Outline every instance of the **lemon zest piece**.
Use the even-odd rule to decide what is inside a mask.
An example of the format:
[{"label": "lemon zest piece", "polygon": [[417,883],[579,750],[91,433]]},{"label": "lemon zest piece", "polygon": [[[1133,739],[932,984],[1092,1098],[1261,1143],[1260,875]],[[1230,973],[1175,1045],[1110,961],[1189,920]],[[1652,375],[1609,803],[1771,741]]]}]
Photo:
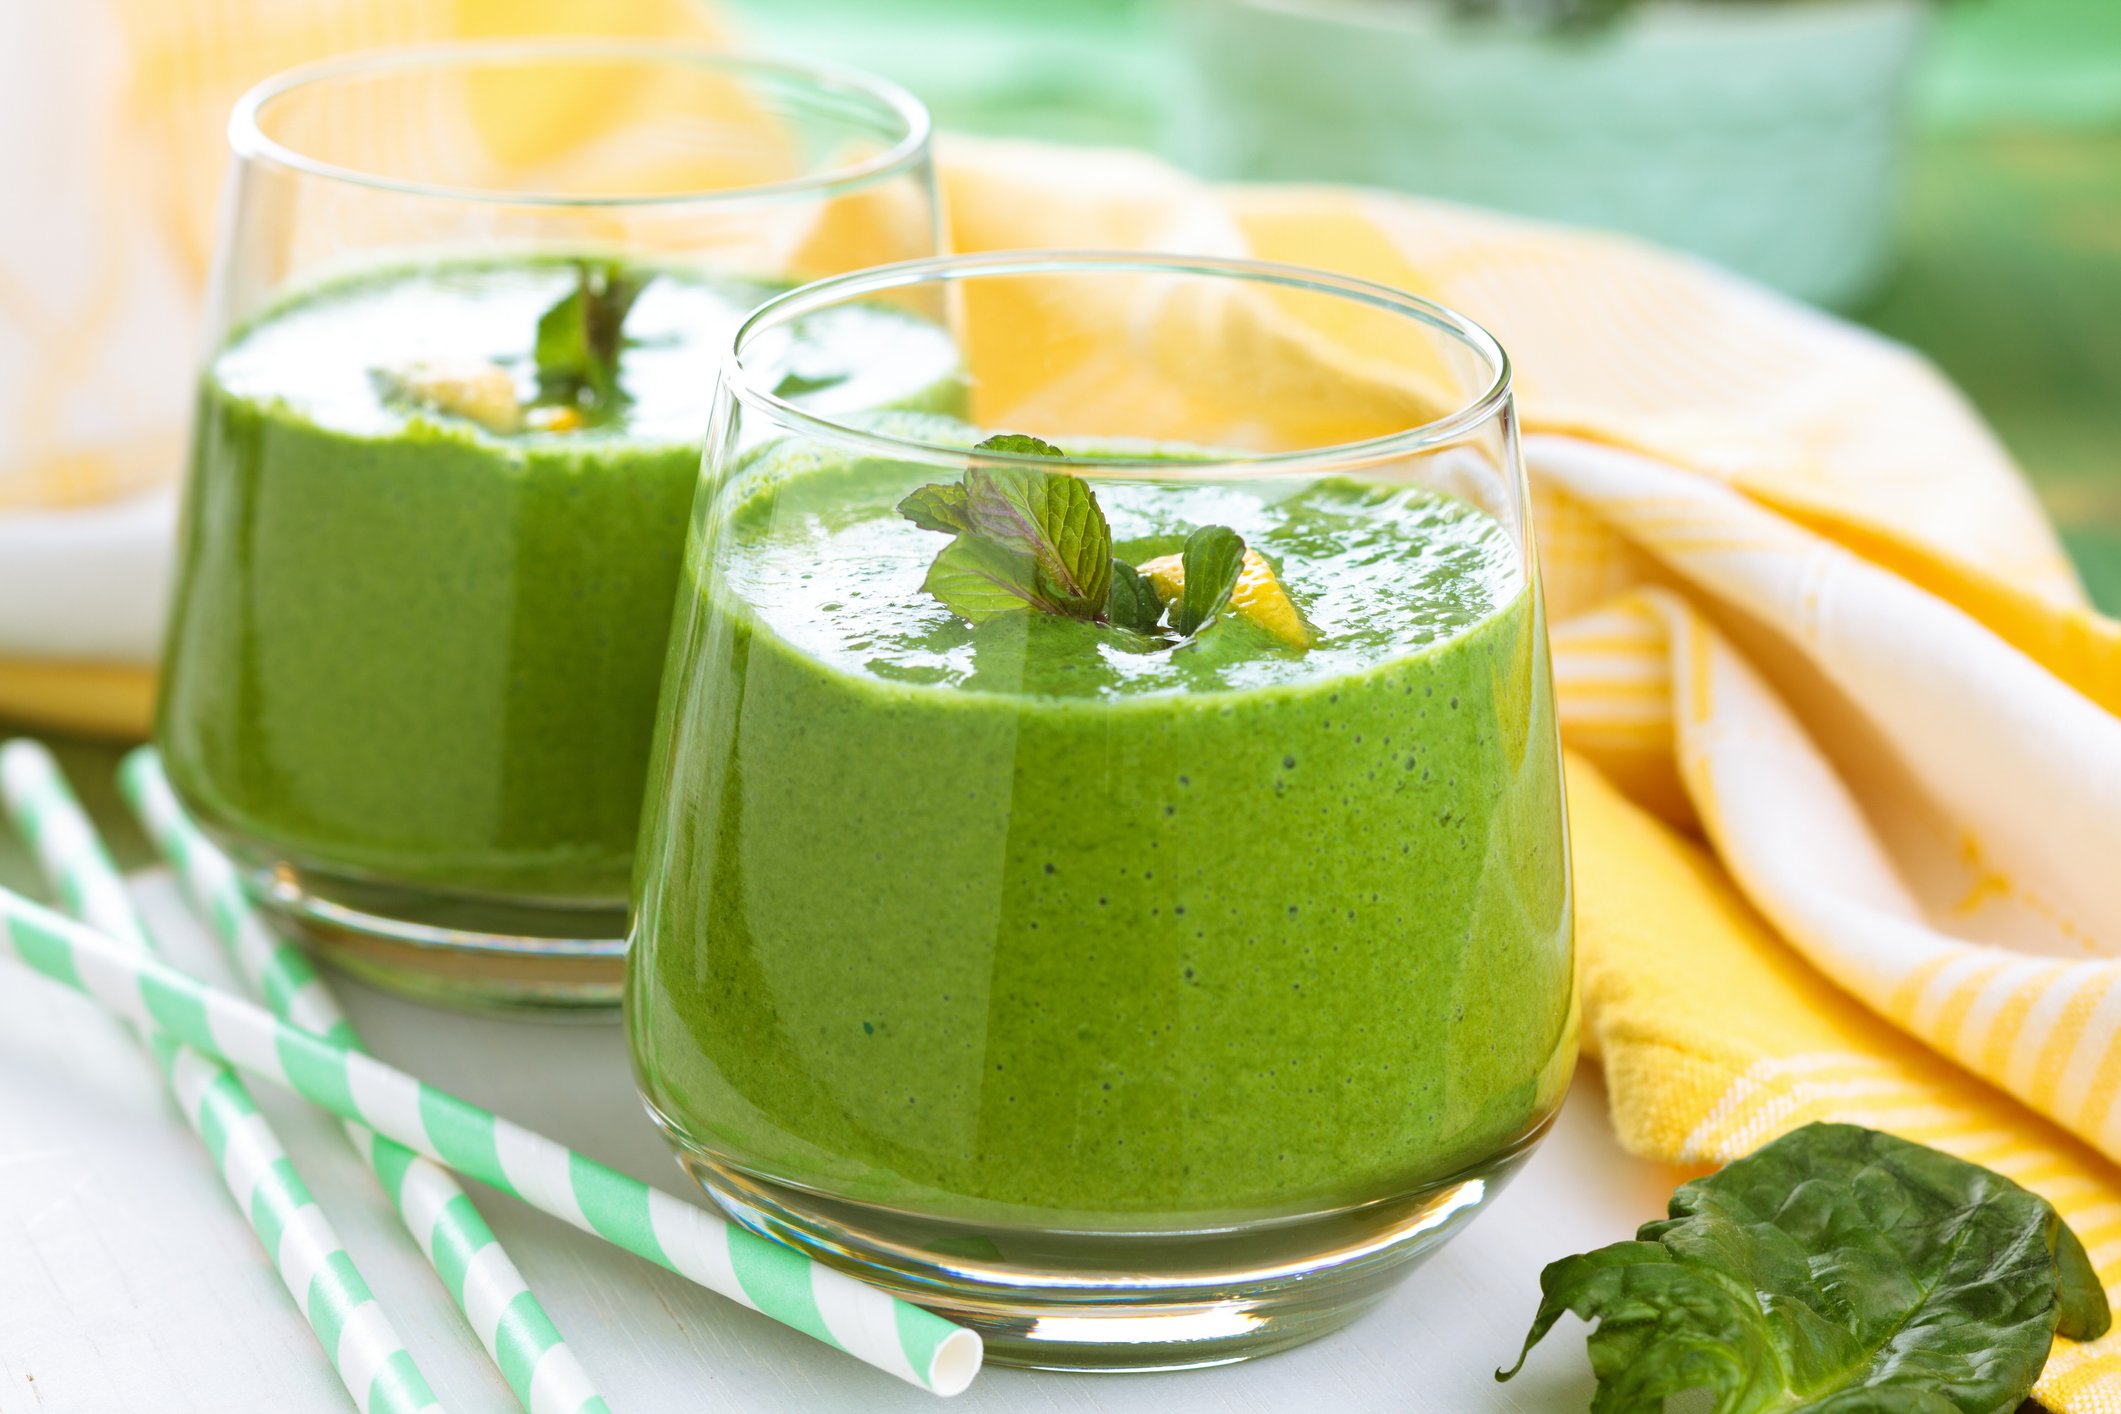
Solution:
[{"label": "lemon zest piece", "polygon": [[[1229,605],[1286,644],[1300,651],[1311,646],[1311,633],[1269,562],[1256,550],[1247,547]],[[1184,572],[1181,556],[1173,554],[1154,558],[1136,566],[1140,573],[1149,578],[1160,600],[1169,605],[1183,592]]]}]

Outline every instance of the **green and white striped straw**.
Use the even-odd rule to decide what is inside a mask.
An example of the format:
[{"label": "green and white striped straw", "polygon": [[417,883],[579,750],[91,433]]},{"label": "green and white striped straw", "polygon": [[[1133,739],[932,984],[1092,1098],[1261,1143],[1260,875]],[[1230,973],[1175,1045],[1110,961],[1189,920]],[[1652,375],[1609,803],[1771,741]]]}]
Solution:
[{"label": "green and white striped straw", "polygon": [[[606,1403],[472,1202],[444,1168],[350,1120],[345,1127],[349,1141],[371,1169],[523,1408],[531,1414],[610,1414]],[[367,1049],[303,949],[274,935],[252,908],[232,863],[186,819],[151,748],[130,753],[119,770],[120,785],[132,807],[250,987],[282,1020],[343,1047]]]},{"label": "green and white striped straw", "polygon": [[[133,1016],[157,1062],[162,1067],[184,1116],[213,1157],[231,1197],[247,1218],[298,1308],[302,1310],[354,1402],[364,1414],[412,1414],[442,1407],[241,1081],[224,1066],[152,1028],[152,1017]],[[116,872],[46,749],[33,742],[18,740],[0,746],[0,796],[68,907],[110,940],[100,943],[118,956],[145,956],[154,945],[135,914]]]},{"label": "green and white striped straw", "polygon": [[981,1364],[981,1342],[975,1334],[564,1147],[357,1051],[349,1051],[278,1020],[268,1011],[124,947],[11,891],[0,888],[0,952],[100,1003],[105,1009],[242,1070],[282,1084],[334,1114],[366,1124],[384,1136],[901,1378],[938,1394],[957,1394],[969,1385]]}]

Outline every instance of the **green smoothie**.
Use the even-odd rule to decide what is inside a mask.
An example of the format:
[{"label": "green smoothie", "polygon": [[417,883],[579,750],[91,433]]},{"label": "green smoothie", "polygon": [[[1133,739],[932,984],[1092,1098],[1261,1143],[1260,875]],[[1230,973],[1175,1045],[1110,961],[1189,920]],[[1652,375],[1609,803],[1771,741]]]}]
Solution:
[{"label": "green smoothie", "polygon": [[[1139,566],[1178,551],[1200,526],[1227,526],[1268,563],[1306,626],[1301,647],[1233,606],[1183,642],[1031,611],[971,623],[922,589],[940,542],[897,508],[933,469],[816,454],[767,453],[703,503],[666,696],[668,785],[645,831],[627,999],[637,1074],[650,1104],[682,1144],[715,1162],[802,1189],[997,1229],[1180,1229],[1263,1215],[1310,1213],[1407,1193],[1496,1158],[1552,1114],[1575,1053],[1563,823],[1544,637],[1514,542],[1481,510],[1426,490],[1343,479],[1094,480],[1118,558]],[[969,445],[980,433],[936,423],[925,439]]]},{"label": "green smoothie", "polygon": [[[718,355],[736,318],[773,291],[769,285],[711,281],[680,270],[598,267],[627,296],[587,310],[604,321],[608,367],[568,367],[567,336],[595,344],[565,306],[589,289],[589,264],[561,258],[385,269],[305,292],[235,333],[204,376],[183,531],[184,545],[158,735],[172,779],[190,809],[247,863],[302,872],[314,891],[380,887],[379,910],[481,928],[480,898],[602,910],[589,935],[620,932],[656,694]],[[941,329],[887,312],[847,309],[807,322],[787,349],[785,391],[823,410],[957,403],[956,354]],[[894,350],[891,376],[854,372],[881,364],[879,343]]]}]

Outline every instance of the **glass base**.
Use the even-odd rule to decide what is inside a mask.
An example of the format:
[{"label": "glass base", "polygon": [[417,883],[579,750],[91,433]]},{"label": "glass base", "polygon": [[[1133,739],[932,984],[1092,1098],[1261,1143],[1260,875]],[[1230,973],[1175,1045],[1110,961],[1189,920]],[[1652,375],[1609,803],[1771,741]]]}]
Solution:
[{"label": "glass base", "polygon": [[451,900],[355,881],[321,878],[308,871],[285,865],[250,873],[251,892],[266,911],[302,937],[330,964],[364,981],[420,1001],[463,1010],[543,1014],[557,1019],[616,1020],[624,983],[626,914],[623,907],[572,906],[478,899]]},{"label": "glass base", "polygon": [[990,1363],[1027,1368],[1092,1372],[1141,1372],[1205,1367],[1248,1360],[1318,1338],[1358,1318],[1493,1200],[1545,1131],[1544,1123],[1500,1156],[1411,1195],[1319,1215],[1193,1233],[1022,1232],[953,1224],[828,1198],[732,1169],[679,1143],[680,1162],[720,1208],[741,1224],[982,1334]]}]

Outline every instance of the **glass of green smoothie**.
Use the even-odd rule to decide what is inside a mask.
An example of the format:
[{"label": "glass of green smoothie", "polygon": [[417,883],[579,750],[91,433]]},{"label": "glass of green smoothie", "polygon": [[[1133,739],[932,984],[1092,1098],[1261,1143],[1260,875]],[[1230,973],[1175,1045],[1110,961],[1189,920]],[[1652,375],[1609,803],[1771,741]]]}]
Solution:
[{"label": "glass of green smoothie", "polygon": [[[1570,881],[1544,616],[1504,352],[1456,313],[1384,287],[1292,267],[1202,258],[1032,253],[929,260],[812,284],[754,312],[725,355],[665,678],[638,871],[626,1007],[638,1085],[690,1173],[739,1221],[975,1327],[1000,1362],[1087,1369],[1176,1368],[1242,1359],[1315,1337],[1355,1317],[1494,1198],[1558,1110],[1576,1057]],[[962,415],[820,412],[776,391],[811,319],[908,310],[960,339],[971,393]]]},{"label": "glass of green smoothie", "polygon": [[[430,47],[336,60],[271,79],[239,103],[191,462],[157,737],[182,802],[245,869],[257,894],[349,968],[414,993],[469,1004],[612,1008],[621,990],[627,894],[658,684],[719,351],[746,310],[796,283],[938,249],[926,115],[903,91],[858,75],[680,46],[560,41]],[[941,329],[879,305],[821,315],[798,331],[779,394],[819,412],[960,406],[955,346]]]}]

